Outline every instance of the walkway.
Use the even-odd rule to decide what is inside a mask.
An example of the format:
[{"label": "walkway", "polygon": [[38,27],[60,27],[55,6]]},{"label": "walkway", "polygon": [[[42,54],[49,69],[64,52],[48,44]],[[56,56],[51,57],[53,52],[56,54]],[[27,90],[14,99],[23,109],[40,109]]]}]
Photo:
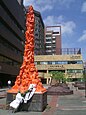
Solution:
[{"label": "walkway", "polygon": [[85,115],[86,113],[86,98],[84,96],[84,91],[77,90],[79,91],[74,90],[74,95],[62,96],[59,97],[59,100],[56,106],[57,108],[57,110],[56,110],[54,115]]},{"label": "walkway", "polygon": [[[40,112],[19,112],[15,114],[18,115],[86,115],[86,99],[84,95],[84,90],[77,90],[77,92],[75,88],[73,88],[74,92],[74,93],[73,95],[59,96],[60,97],[56,96],[50,96],[48,95],[47,97],[48,101],[48,105],[46,109],[44,110],[46,111]],[[7,110],[1,109],[0,110],[0,115],[13,115],[16,113],[10,113],[12,112]],[[0,104],[5,104],[6,100],[6,98],[2,98],[1,100],[0,98]]]}]

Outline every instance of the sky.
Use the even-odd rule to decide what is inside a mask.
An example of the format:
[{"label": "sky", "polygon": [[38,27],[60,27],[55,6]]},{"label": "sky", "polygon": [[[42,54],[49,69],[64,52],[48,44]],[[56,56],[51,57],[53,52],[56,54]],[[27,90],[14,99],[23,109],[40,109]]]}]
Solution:
[{"label": "sky", "polygon": [[86,0],[24,0],[24,4],[25,6],[32,5],[34,9],[40,12],[44,23],[46,27],[47,26],[50,26],[61,25],[62,33],[62,48],[81,48],[83,59],[84,60],[86,61]]}]

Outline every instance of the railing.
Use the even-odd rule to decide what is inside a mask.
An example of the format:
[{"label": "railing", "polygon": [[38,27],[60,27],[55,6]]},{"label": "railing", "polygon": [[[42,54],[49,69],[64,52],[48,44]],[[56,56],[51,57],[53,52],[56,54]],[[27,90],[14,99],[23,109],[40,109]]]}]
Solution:
[{"label": "railing", "polygon": [[68,54],[66,55],[70,54],[68,55],[73,54],[81,54],[81,48],[60,48],[62,49],[57,49],[56,48],[57,52],[61,52],[59,53],[63,55]]}]

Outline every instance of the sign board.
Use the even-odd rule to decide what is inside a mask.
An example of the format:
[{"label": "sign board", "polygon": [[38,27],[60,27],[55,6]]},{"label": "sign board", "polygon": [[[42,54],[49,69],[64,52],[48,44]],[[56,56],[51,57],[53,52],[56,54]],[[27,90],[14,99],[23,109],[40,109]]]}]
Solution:
[{"label": "sign board", "polygon": [[81,56],[79,55],[75,56],[70,56],[70,59],[81,59]]},{"label": "sign board", "polygon": [[48,64],[48,70],[55,70],[53,69],[60,70],[58,69],[62,70],[66,70],[65,69],[63,65],[51,65],[49,66]]}]

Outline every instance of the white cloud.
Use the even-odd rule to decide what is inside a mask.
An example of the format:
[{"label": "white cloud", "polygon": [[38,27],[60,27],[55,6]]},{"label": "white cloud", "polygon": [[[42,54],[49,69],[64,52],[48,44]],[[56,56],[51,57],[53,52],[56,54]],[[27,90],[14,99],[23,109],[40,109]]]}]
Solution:
[{"label": "white cloud", "polygon": [[44,22],[46,26],[50,26],[51,24],[51,26],[59,24],[61,24],[64,19],[65,18],[61,15],[57,17],[53,16],[47,16],[46,20],[45,18],[44,21]]},{"label": "white cloud", "polygon": [[49,25],[53,26],[51,25],[56,25],[57,21],[56,22],[56,17],[52,16],[47,16],[46,20],[45,18],[44,21],[44,22],[46,26],[51,26]]},{"label": "white cloud", "polygon": [[35,10],[42,12],[44,12],[44,11],[53,9],[54,5],[54,2],[55,4],[56,0],[24,0],[24,4],[25,6],[32,5],[33,6]]},{"label": "white cloud", "polygon": [[86,12],[86,3],[85,1],[82,5],[81,11],[84,12]]},{"label": "white cloud", "polygon": [[76,25],[73,21],[69,21],[67,22],[63,22],[62,27],[62,33],[65,34],[73,34],[74,32],[74,28],[75,30]]},{"label": "white cloud", "polygon": [[70,35],[68,34],[73,34],[74,30],[76,27],[76,26],[75,22],[72,21],[68,21],[66,22],[65,23],[64,18],[61,14],[59,17],[51,16],[49,16],[45,19],[44,20],[45,25],[48,26],[54,26],[59,24],[60,26],[61,24],[62,30],[62,34],[63,34],[66,35],[64,34]]},{"label": "white cloud", "polygon": [[[71,4],[72,2],[73,4],[74,0],[24,0],[24,4],[27,6],[28,5],[33,5],[34,9],[39,11],[42,12],[43,12],[47,10],[52,10],[55,6],[56,3],[57,7],[59,6],[61,8],[64,6],[69,7]],[[65,22],[64,19],[65,18],[61,15],[57,17],[55,16],[47,16],[46,20],[45,18],[44,21],[45,25],[50,26],[58,25],[58,24],[62,25],[62,32],[64,35],[67,34],[72,34],[73,33],[76,26],[76,24],[72,21]]]},{"label": "white cloud", "polygon": [[63,43],[62,44],[62,48],[69,48],[70,46],[71,45],[66,42],[65,42]]},{"label": "white cloud", "polygon": [[86,30],[84,30],[82,35],[79,39],[78,42],[80,42],[86,40]]},{"label": "white cloud", "polygon": [[37,10],[41,12],[43,12],[47,10],[51,10],[55,8],[54,7],[63,9],[61,8],[70,8],[70,5],[75,1],[73,0],[24,0],[24,4],[25,6],[32,5],[33,6],[35,10]]},{"label": "white cloud", "polygon": [[70,5],[76,1],[73,0],[58,0],[59,4],[59,5],[63,6],[67,8],[70,8]]}]

